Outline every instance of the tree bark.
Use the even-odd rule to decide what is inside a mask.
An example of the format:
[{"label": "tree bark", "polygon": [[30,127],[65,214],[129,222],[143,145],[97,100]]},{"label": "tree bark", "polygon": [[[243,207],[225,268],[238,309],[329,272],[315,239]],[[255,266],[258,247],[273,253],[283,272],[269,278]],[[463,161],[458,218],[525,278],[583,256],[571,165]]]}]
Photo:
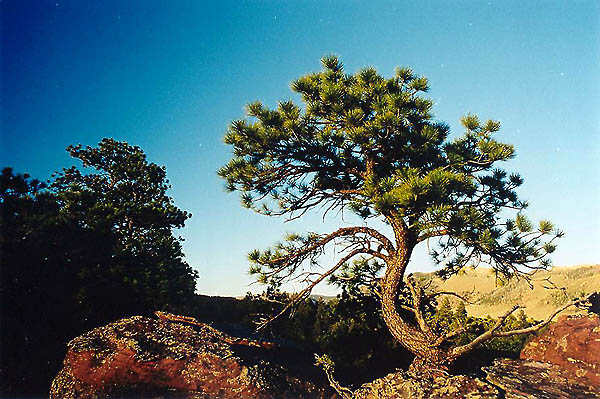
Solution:
[{"label": "tree bark", "polygon": [[437,338],[431,332],[423,331],[400,314],[397,308],[397,300],[406,268],[412,252],[413,247],[405,233],[398,233],[397,238],[398,249],[394,256],[390,257],[382,283],[382,312],[383,318],[391,334],[401,345],[414,354],[415,358],[409,369],[412,373],[421,374],[436,374],[445,372],[453,359],[449,358],[449,353],[435,345]]}]

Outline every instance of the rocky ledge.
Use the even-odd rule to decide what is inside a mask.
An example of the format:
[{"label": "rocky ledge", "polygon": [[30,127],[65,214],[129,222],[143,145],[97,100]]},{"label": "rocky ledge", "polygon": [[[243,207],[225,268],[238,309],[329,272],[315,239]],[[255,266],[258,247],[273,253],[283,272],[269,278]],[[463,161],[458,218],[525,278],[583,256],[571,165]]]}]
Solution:
[{"label": "rocky ledge", "polygon": [[364,385],[354,392],[354,399],[396,398],[401,399],[449,399],[454,398],[459,399],[463,398],[496,399],[500,398],[500,392],[493,386],[477,378],[468,376],[457,376],[441,377],[426,379],[417,379],[412,377],[404,371],[400,371],[386,376]]},{"label": "rocky ledge", "polygon": [[497,359],[492,366],[484,369],[487,374],[487,379],[504,390],[507,398],[534,398],[538,399],[567,398],[585,398],[600,397],[600,320],[598,316],[580,316],[563,316],[555,323],[549,326],[548,330],[529,341],[520,354],[520,360]]},{"label": "rocky ledge", "polygon": [[591,386],[600,387],[600,319],[597,315],[593,317],[573,316],[565,316],[560,318],[557,323],[551,324],[546,332],[528,342],[520,355],[520,359],[550,363],[561,367],[562,375],[572,380],[576,380]]},{"label": "rocky ledge", "polygon": [[[121,320],[93,330],[69,342],[63,368],[52,383],[50,397],[54,399],[128,397],[145,398],[330,398],[337,397],[308,359],[295,359],[272,343],[233,337],[191,318],[159,313],[160,320],[137,316]],[[600,398],[600,321],[597,316],[562,317],[545,332],[529,342],[521,354],[521,359],[497,359],[491,366],[483,368],[486,379],[472,376],[449,376],[418,380],[402,370],[363,385],[353,393],[343,392],[340,396],[359,399],[376,398],[454,398],[556,399]],[[292,359],[287,365],[281,364],[281,359]],[[312,369],[313,375],[305,372]]]},{"label": "rocky ledge", "polygon": [[132,397],[163,398],[167,397],[190,398],[318,398],[331,397],[331,391],[328,387],[304,380],[283,366],[264,360],[274,356],[261,353],[270,350],[256,345],[248,345],[249,341],[234,338],[202,323],[193,326],[162,319],[158,320],[138,316],[117,321],[91,331],[69,342],[68,351],[61,370],[51,385],[50,399]]},{"label": "rocky ledge", "polygon": [[511,359],[496,359],[491,367],[484,368],[487,375],[486,380],[502,390],[506,399],[583,399],[600,397],[600,390],[596,387],[590,385],[580,379],[574,379],[569,377],[560,366],[550,363],[527,360]]}]

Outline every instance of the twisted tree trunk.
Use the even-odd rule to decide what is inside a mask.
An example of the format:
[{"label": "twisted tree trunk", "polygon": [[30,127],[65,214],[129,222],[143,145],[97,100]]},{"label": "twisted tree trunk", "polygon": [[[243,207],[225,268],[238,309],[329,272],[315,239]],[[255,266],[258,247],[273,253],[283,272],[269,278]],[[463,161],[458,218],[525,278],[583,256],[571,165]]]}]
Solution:
[{"label": "twisted tree trunk", "polygon": [[418,324],[407,318],[402,316],[397,307],[397,301],[406,268],[414,247],[406,233],[401,232],[396,234],[398,248],[396,253],[392,254],[386,268],[385,276],[382,281],[382,312],[383,318],[391,334],[401,345],[414,354],[415,358],[408,370],[418,374],[435,374],[446,371],[449,365],[454,359],[449,352],[440,348],[436,343],[438,337],[430,331],[419,328]]}]

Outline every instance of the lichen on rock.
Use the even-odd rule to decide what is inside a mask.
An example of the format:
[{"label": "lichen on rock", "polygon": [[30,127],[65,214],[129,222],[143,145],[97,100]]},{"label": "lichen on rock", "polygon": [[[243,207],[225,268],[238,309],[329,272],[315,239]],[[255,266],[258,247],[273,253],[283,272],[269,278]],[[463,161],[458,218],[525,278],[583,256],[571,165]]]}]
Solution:
[{"label": "lichen on rock", "polygon": [[578,379],[580,384],[587,384],[591,386],[600,387],[600,319],[598,315],[580,316],[564,316],[549,327],[548,331],[533,339],[527,344],[521,353],[521,359],[552,363],[561,367],[563,375],[568,375],[574,379]]},{"label": "lichen on rock", "polygon": [[[95,399],[124,396],[147,397],[209,398],[327,398],[328,389],[288,374],[284,368],[265,361],[254,362],[237,355],[230,336],[200,322],[193,327],[188,325],[138,316],[134,316],[95,329],[68,342],[68,350],[62,369],[52,383],[50,395],[51,399]],[[260,347],[251,350],[265,350]]]},{"label": "lichen on rock", "polygon": [[551,324],[547,330],[527,343],[520,355],[520,359],[496,359],[492,366],[483,368],[487,375],[487,380],[504,390],[507,399],[516,398],[551,399],[600,398],[600,321],[597,315],[562,316],[556,323]]},{"label": "lichen on rock", "polygon": [[359,389],[354,392],[354,399],[375,399],[379,398],[418,399],[468,398],[491,399],[499,399],[500,395],[499,391],[491,385],[475,377],[467,376],[454,376],[423,378],[416,378],[403,371],[397,371],[375,381],[362,385]]},{"label": "lichen on rock", "polygon": [[487,375],[487,380],[503,390],[507,399],[584,399],[600,397],[600,392],[595,388],[581,383],[581,380],[571,377],[559,366],[551,363],[528,360],[510,359],[496,359],[492,366],[484,368]]}]

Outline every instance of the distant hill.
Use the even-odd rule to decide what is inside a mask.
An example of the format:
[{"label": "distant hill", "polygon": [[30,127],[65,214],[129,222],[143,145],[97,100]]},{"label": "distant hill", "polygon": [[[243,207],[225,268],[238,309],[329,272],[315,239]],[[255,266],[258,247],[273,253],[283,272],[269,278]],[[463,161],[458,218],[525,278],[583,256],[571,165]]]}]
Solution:
[{"label": "distant hill", "polygon": [[[430,273],[415,273],[415,275],[427,280],[432,279],[439,290],[467,294],[471,293],[470,299],[474,304],[465,306],[467,310],[472,316],[483,317],[489,315],[495,318],[516,304],[527,306],[524,310],[527,315],[536,319],[546,318],[552,311],[569,300],[562,290],[543,288],[552,286],[549,281],[558,287],[564,287],[569,295],[573,297],[600,291],[600,265],[595,265],[583,265],[568,267],[555,267],[549,271],[539,271],[532,277],[533,289],[523,280],[513,279],[505,283],[497,279],[493,271],[488,268],[467,269],[463,272],[444,281]],[[578,313],[576,308],[568,313]]]},{"label": "distant hill", "polygon": [[[432,273],[414,273],[414,275],[426,281],[433,279],[433,284],[441,291],[454,292],[463,295],[470,295],[470,301],[475,303],[465,306],[470,315],[478,317],[490,316],[495,317],[503,313],[516,304],[527,306],[524,310],[527,315],[536,319],[544,319],[554,310],[569,300],[561,290],[543,288],[552,286],[549,281],[557,287],[564,287],[569,296],[573,297],[600,291],[600,264],[564,267],[555,267],[548,271],[539,271],[532,277],[533,289],[523,280],[513,279],[505,283],[497,279],[492,269],[481,267],[474,269],[469,268],[445,281],[441,280]],[[246,316],[247,310],[242,303],[243,297],[214,297],[199,295],[194,311],[201,320],[221,321],[227,319],[241,319]],[[311,299],[328,301],[336,298],[335,296],[311,295]],[[565,312],[571,314],[580,313],[576,308]],[[454,304],[458,300],[448,296]]]}]

